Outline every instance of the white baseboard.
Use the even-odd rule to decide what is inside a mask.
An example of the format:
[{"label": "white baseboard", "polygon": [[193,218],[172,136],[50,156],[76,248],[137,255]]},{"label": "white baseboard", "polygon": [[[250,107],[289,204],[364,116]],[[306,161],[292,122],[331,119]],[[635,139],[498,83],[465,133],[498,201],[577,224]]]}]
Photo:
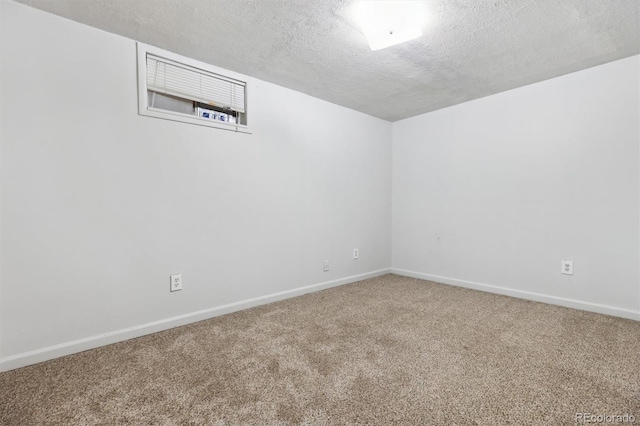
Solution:
[{"label": "white baseboard", "polygon": [[604,314],[629,319],[640,321],[640,311],[636,311],[604,305],[553,296],[537,293],[497,286],[470,281],[435,275],[395,268],[391,268],[390,272],[394,274],[404,276],[426,280],[461,287],[524,299],[556,305],[581,310]]},{"label": "white baseboard", "polygon": [[389,268],[370,272],[276,293],[194,312],[105,333],[21,353],[0,359],[0,372],[7,371],[83,351],[134,338],[226,314],[285,299],[379,276],[389,273]]}]

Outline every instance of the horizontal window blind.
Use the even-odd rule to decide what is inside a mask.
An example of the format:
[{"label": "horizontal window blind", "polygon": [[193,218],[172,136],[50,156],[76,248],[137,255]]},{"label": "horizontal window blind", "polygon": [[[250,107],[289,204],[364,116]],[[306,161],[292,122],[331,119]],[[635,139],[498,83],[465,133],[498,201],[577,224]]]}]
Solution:
[{"label": "horizontal window blind", "polygon": [[147,53],[147,86],[149,90],[219,107],[227,108],[245,114],[246,83],[224,77],[156,56]]}]

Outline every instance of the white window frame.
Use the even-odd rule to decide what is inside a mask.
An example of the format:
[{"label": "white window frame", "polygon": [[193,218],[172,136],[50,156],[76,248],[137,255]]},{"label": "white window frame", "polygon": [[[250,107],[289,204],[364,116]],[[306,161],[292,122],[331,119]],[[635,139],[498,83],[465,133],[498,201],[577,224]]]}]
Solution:
[{"label": "white window frame", "polygon": [[140,115],[181,122],[231,131],[250,134],[249,126],[237,123],[220,122],[198,117],[199,116],[150,107],[148,105],[147,70],[147,53],[211,73],[219,75],[223,78],[232,79],[245,83],[245,114],[248,114],[248,82],[242,80],[244,77],[238,74],[212,66],[208,64],[195,60],[152,46],[137,41],[137,62],[139,115]]}]

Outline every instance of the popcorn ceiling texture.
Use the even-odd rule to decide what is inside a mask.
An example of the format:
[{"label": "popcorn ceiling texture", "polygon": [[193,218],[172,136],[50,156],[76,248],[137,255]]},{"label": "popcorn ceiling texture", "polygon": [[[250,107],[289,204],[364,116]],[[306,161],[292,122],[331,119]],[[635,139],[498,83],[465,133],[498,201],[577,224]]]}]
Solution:
[{"label": "popcorn ceiling texture", "polygon": [[427,1],[430,17],[421,39],[372,53],[353,18],[353,2],[336,0],[56,0],[17,0],[24,3],[99,28],[212,64],[286,87],[387,120],[394,121],[587,68],[640,53],[640,0],[437,0]]},{"label": "popcorn ceiling texture", "polygon": [[359,424],[433,424],[438,425],[573,424],[577,412],[640,416],[640,322],[554,306],[393,275],[389,275],[251,309],[0,374],[0,425],[86,425]]}]

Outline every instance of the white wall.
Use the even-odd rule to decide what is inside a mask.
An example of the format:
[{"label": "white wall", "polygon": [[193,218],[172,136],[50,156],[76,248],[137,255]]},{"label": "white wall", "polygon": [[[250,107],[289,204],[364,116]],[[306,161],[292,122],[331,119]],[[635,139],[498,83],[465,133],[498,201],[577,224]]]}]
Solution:
[{"label": "white wall", "polygon": [[[639,206],[640,76],[639,57],[637,56],[394,123],[393,128],[393,164],[392,263],[396,272],[456,284],[640,319],[639,248]],[[562,259],[574,260],[575,276],[566,276],[559,272]]]},{"label": "white wall", "polygon": [[[390,266],[391,123],[248,77],[251,136],[137,115],[136,42],[5,0],[1,0],[2,159],[1,164],[1,354],[7,368],[65,353],[64,344],[81,341],[66,352],[98,344],[81,340],[101,335],[103,344],[112,332],[133,327],[111,341],[143,333],[135,328],[143,324],[305,286],[345,278],[344,282]],[[183,273],[184,291],[169,294],[169,274]],[[352,248],[360,248],[360,260],[351,260]],[[323,272],[323,260],[331,261],[331,271]]]}]

